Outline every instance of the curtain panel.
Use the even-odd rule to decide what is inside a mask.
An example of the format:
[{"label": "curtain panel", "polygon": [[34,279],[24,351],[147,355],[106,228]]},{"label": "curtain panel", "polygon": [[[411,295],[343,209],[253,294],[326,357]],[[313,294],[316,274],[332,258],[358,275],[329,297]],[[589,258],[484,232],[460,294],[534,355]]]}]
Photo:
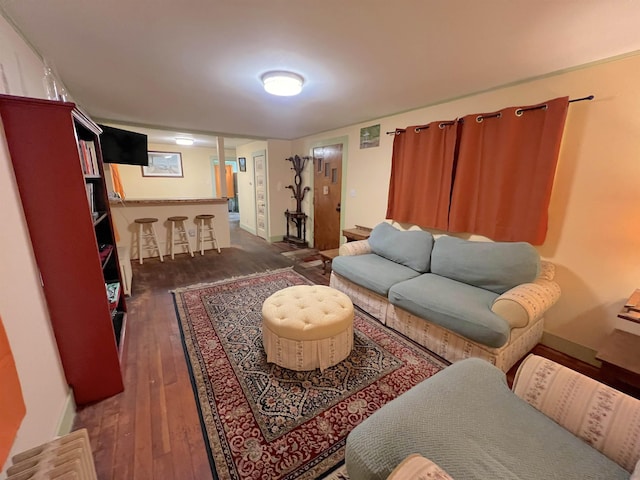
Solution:
[{"label": "curtain panel", "polygon": [[398,222],[415,224],[423,227],[444,230],[448,229],[449,207],[458,127],[456,122],[446,121],[442,122],[433,122],[427,125],[407,127],[404,131],[397,129],[393,144],[392,165],[386,218],[392,219]]},{"label": "curtain panel", "polygon": [[0,469],[5,462],[26,411],[21,388],[14,360],[1,318],[0,319]]},{"label": "curtain panel", "polygon": [[497,241],[526,241],[535,245],[543,244],[546,236],[548,220],[548,208],[568,106],[568,97],[562,97],[539,104],[525,107],[511,107],[489,114],[464,116],[460,135],[459,148],[449,216],[449,231],[480,234]]}]

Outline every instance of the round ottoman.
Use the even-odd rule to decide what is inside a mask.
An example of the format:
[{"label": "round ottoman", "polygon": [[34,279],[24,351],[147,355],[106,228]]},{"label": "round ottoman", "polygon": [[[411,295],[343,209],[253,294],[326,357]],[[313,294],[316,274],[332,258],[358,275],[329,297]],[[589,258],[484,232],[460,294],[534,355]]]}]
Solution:
[{"label": "round ottoman", "polygon": [[285,288],[275,293],[265,300],[262,309],[262,326],[263,342],[268,362],[273,363],[285,368],[298,371],[304,371],[319,368],[321,371],[340,362],[348,356],[353,346],[353,323],[354,311],[352,302],[347,295],[327,286],[310,286],[305,285]]}]

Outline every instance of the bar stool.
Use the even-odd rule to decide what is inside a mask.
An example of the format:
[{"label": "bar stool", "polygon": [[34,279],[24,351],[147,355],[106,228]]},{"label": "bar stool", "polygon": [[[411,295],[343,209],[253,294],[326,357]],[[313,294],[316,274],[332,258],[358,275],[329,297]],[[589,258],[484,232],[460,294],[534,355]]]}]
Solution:
[{"label": "bar stool", "polygon": [[[201,254],[204,255],[204,242],[212,242],[212,246],[217,249],[218,254],[221,251],[218,245],[213,220],[216,216],[212,214],[198,214],[195,218],[198,225],[197,236],[197,244]],[[206,233],[210,233],[210,238],[205,238]]]},{"label": "bar stool", "polygon": [[[163,257],[160,248],[154,224],[159,219],[155,218],[148,218],[138,218],[133,221],[139,225],[138,234],[138,251],[139,263],[143,265],[143,257],[142,252],[143,248],[149,249],[152,251],[157,250],[159,255],[160,261],[163,262]],[[143,240],[146,240],[146,244],[143,247]]]},{"label": "bar stool", "polygon": [[[194,254],[191,247],[189,240],[187,231],[183,222],[189,218],[186,216],[172,216],[167,218],[171,223],[171,244],[170,249],[171,259],[174,259],[174,246],[186,245],[188,249],[189,254],[194,258]],[[176,240],[175,236],[176,232],[178,234],[178,238]]]}]

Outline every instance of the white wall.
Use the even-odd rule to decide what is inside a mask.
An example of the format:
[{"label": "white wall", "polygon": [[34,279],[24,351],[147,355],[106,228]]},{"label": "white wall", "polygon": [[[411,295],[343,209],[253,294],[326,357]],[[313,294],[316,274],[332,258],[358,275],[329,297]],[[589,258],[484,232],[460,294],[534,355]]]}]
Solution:
[{"label": "white wall", "polygon": [[256,235],[256,213],[255,196],[254,173],[252,157],[253,153],[267,150],[268,145],[266,141],[257,141],[237,147],[236,152],[237,157],[246,157],[246,172],[238,172],[237,180],[238,184],[239,209],[240,215],[240,227],[245,230]]},{"label": "white wall", "polygon": [[[0,226],[0,289],[0,312],[14,356],[26,405],[26,413],[9,457],[17,453],[50,440],[58,433],[58,426],[62,419],[69,396],[69,390],[63,373],[54,339],[25,220],[4,135],[4,130],[0,129]],[[4,18],[0,16],[0,61],[9,88],[0,80],[0,93],[45,98],[42,81],[43,63],[14,31]]]},{"label": "white wall", "polygon": [[[140,199],[158,199],[213,198],[213,173],[211,167],[211,157],[217,157],[217,149],[208,147],[184,146],[161,144],[148,144],[149,151],[181,153],[183,168],[183,178],[142,177],[142,167],[130,165],[117,165],[119,170],[126,198],[131,200]],[[127,129],[129,127],[118,125],[119,128]],[[229,151],[230,155],[234,157],[235,153]]]},{"label": "white wall", "polygon": [[[449,120],[468,114],[494,111],[503,107],[532,104],[565,95],[575,98],[595,94],[595,101],[570,104],[550,208],[550,221],[546,243],[538,248],[542,256],[557,264],[556,277],[563,291],[560,301],[547,313],[545,327],[545,343],[592,362],[594,353],[614,327],[635,330],[639,328],[616,318],[616,314],[640,282],[640,234],[635,219],[640,218],[637,184],[640,173],[640,91],[637,80],[640,76],[640,55],[633,55],[432,106],[304,138],[294,142],[292,151],[309,152],[312,145],[325,139],[345,135],[349,137],[346,196],[343,200],[345,210],[345,226],[361,225],[374,226],[385,218],[393,138],[384,132],[437,120]],[[382,132],[379,147],[359,150],[359,128],[380,122]]]},{"label": "white wall", "polygon": [[284,187],[294,183],[294,176],[295,172],[291,169],[292,164],[285,159],[292,156],[291,145],[291,141],[275,140],[269,140],[267,150],[267,160],[269,177],[267,181],[269,205],[268,204],[269,216],[269,241],[274,242],[282,241],[283,237],[286,233],[286,218],[284,212],[288,209],[293,212],[296,207],[295,199],[292,198],[292,191]]}]

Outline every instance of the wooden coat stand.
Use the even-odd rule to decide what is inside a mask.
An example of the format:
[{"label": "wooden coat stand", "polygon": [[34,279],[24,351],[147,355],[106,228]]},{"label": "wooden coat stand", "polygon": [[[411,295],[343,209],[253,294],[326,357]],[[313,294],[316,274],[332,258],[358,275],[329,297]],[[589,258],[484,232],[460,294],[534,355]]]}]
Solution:
[{"label": "wooden coat stand", "polygon": [[[306,223],[307,215],[302,212],[302,202],[306,194],[310,190],[309,186],[302,188],[302,179],[301,174],[306,164],[311,158],[307,156],[303,157],[296,155],[285,160],[292,162],[292,168],[295,172],[294,181],[294,185],[288,185],[286,188],[292,189],[293,195],[296,200],[296,211],[292,212],[287,209],[285,213],[287,220],[287,230],[283,240],[305,248],[308,245],[306,239]],[[290,234],[290,225],[292,222],[296,226],[296,236]]]}]

